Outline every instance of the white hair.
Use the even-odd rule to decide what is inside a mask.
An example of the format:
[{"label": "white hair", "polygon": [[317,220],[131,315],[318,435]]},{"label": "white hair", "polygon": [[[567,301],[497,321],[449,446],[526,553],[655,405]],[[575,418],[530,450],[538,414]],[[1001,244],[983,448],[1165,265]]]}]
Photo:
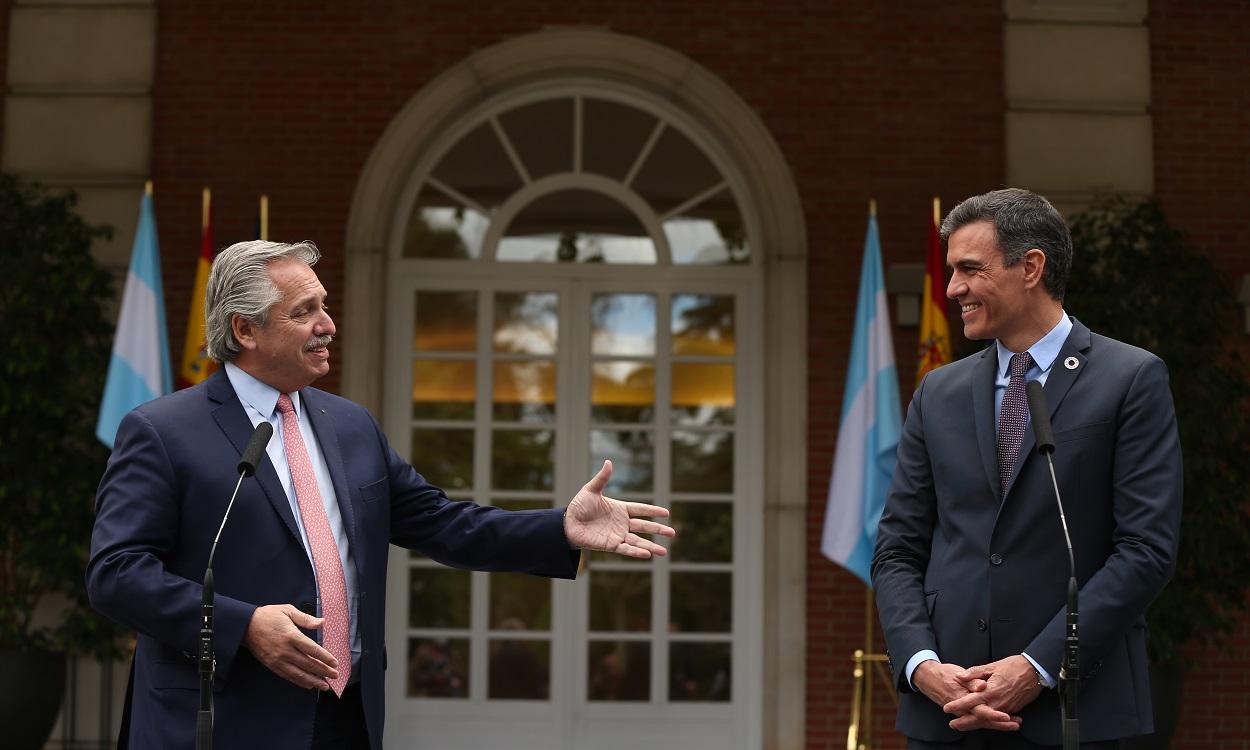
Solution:
[{"label": "white hair", "polygon": [[207,353],[213,359],[219,362],[233,361],[242,350],[233,333],[232,320],[236,313],[255,326],[265,326],[270,308],[281,300],[281,294],[269,276],[267,265],[276,260],[292,257],[312,267],[322,255],[313,242],[307,240],[291,244],[257,240],[237,243],[223,250],[214,260],[207,283],[205,302],[205,318]]}]

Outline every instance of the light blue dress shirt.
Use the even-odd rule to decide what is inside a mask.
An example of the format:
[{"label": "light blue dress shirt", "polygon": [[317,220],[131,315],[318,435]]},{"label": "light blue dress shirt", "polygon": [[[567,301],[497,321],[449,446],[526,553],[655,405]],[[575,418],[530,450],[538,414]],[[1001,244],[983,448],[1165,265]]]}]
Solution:
[{"label": "light blue dress shirt", "polygon": [[[352,682],[357,681],[361,650],[358,626],[357,575],[344,524],[326,462],[308,417],[303,408],[299,393],[290,393],[302,438],[311,462],[331,530],[335,539],[344,573],[350,615],[349,632],[353,667]],[[316,574],[309,543],[295,493],[293,480],[285,452],[282,419],[276,407],[280,392],[255,378],[229,361],[225,366],[225,371],[253,427],[266,420],[274,427],[274,435],[266,447],[266,452],[275,469],[289,503],[315,578]],[[317,614],[321,614],[321,603],[318,595]]]},{"label": "light blue dress shirt", "polygon": [[[1073,326],[1071,319],[1065,313],[1053,328],[1028,350],[1035,363],[1026,374],[1026,381],[1037,380],[1044,385],[1056,359]],[[1001,341],[996,341],[998,365],[994,389],[996,425],[1004,394],[1010,380],[1010,359],[1014,353],[1004,346]],[[916,653],[907,662],[905,672],[910,685],[915,668],[927,660],[941,661],[935,651],[927,649]],[[1022,653],[1037,671],[1043,682],[1049,688],[1054,688],[1057,682],[1028,653]]]}]

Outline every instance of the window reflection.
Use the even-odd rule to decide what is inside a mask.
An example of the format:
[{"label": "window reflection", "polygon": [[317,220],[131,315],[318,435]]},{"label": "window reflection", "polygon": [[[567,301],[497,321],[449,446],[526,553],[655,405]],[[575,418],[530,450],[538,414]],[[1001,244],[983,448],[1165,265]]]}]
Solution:
[{"label": "window reflection", "polygon": [[730,364],[707,364],[675,363],[672,368],[672,416],[674,423],[685,425],[703,425],[728,424],[734,422],[734,366]]},{"label": "window reflection", "polygon": [[656,263],[656,255],[653,240],[633,213],[608,196],[586,190],[562,190],[540,197],[524,208],[511,223],[500,242],[495,256],[501,261],[552,262]]},{"label": "window reflection", "polygon": [[523,183],[490,123],[486,121],[477,126],[450,148],[433,170],[432,178],[464,196],[472,203],[487,210],[495,208],[521,187]]},{"label": "window reflection", "polygon": [[415,294],[414,309],[414,350],[425,352],[471,352],[475,351],[477,310],[477,291],[420,291]]},{"label": "window reflection", "polygon": [[411,463],[431,483],[448,490],[468,488],[472,486],[474,457],[472,429],[416,428],[411,431]]},{"label": "window reflection", "polygon": [[751,255],[743,222],[732,194],[727,188],[705,201],[663,222],[663,228],[675,264],[726,264],[746,262]]},{"label": "window reflection", "polygon": [[672,127],[666,127],[631,186],[647,199],[657,213],[661,215],[679,206],[724,180],[719,171],[700,148],[683,133]]},{"label": "window reflection", "polygon": [[733,491],[733,434],[726,432],[697,432],[673,431],[672,436],[672,490],[676,492],[709,492],[728,493]]},{"label": "window reflection", "polygon": [[596,294],[592,301],[592,350],[595,355],[633,356],[652,356],[655,352],[656,318],[656,303],[654,294]]},{"label": "window reflection", "polygon": [[729,503],[689,502],[676,501],[671,504],[672,524],[679,534],[672,542],[670,547],[671,561],[676,562],[731,562],[733,558],[733,506]]},{"label": "window reflection", "polygon": [[632,571],[608,571],[596,570],[590,576],[589,619],[590,630],[600,632],[647,632],[651,626],[651,574],[650,570]]},{"label": "window reflection", "polygon": [[422,192],[411,214],[405,234],[403,254],[408,257],[463,259],[475,259],[480,256],[482,243],[490,222],[489,217],[474,209],[465,207],[431,188],[426,188]]},{"label": "window reflection", "polygon": [[550,642],[545,640],[517,640],[491,639],[488,684],[488,698],[494,700],[504,699],[521,700],[548,700],[550,696]]},{"label": "window reflection", "polygon": [[682,701],[726,702],[731,700],[731,643],[706,643],[678,642],[670,644],[670,668],[669,701]]},{"label": "window reflection", "polygon": [[469,690],[469,640],[460,638],[409,638],[407,696],[411,698],[433,697],[467,698]]},{"label": "window reflection", "polygon": [[493,346],[496,353],[537,355],[551,355],[556,353],[558,342],[558,294],[546,292],[499,292],[495,296]]},{"label": "window reflection", "polygon": [[492,486],[497,489],[512,490],[552,490],[553,484],[555,434],[552,430],[499,430],[492,432],[492,457],[491,466]]},{"label": "window reflection", "polygon": [[588,644],[588,675],[587,696],[590,701],[648,701],[650,690],[650,642],[602,641],[593,641]]},{"label": "window reflection", "polygon": [[732,577],[731,573],[673,572],[670,579],[671,592],[670,603],[670,632],[707,632],[726,633],[731,630],[731,615]]},{"label": "window reflection", "polygon": [[549,361],[495,361],[493,368],[493,417],[498,421],[533,422],[550,422],[554,417],[556,406],[556,363]]},{"label": "window reflection", "polygon": [[472,420],[474,416],[476,362],[471,360],[417,359],[413,361],[412,392],[412,415],[414,419],[441,420]]},{"label": "window reflection", "polygon": [[654,414],[655,382],[655,368],[652,364],[629,361],[609,361],[592,364],[592,420],[599,423],[644,423],[652,421]]},{"label": "window reflection", "polygon": [[709,295],[681,294],[673,296],[671,304],[671,324],[673,353],[683,355],[732,356],[735,351],[735,330],[734,297],[726,295]]},{"label": "window reflection", "polygon": [[414,567],[409,569],[409,627],[450,628],[468,628],[470,623],[470,574],[464,571],[441,568],[424,568]]},{"label": "window reflection", "polygon": [[607,486],[608,493],[631,492],[651,492],[654,487],[654,434],[645,430],[625,431],[593,430],[591,434],[590,465],[596,472],[604,459],[611,459],[613,463],[613,474]]}]

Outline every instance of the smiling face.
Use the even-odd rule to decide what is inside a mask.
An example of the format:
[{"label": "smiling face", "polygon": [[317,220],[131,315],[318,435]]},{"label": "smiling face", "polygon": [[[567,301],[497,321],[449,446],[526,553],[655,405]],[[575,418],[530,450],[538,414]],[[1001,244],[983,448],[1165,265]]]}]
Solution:
[{"label": "smiling face", "polygon": [[268,264],[267,269],[271,280],[281,295],[280,301],[271,307],[264,326],[256,326],[237,314],[232,322],[235,336],[243,350],[236,359],[237,365],[258,379],[284,393],[291,393],[309,385],[330,371],[328,344],[337,330],[325,307],[326,291],[311,268],[300,260],[280,259]]},{"label": "smiling face", "polygon": [[1062,311],[1060,304],[1051,298],[1040,282],[1046,259],[1041,250],[1031,248],[1015,265],[1007,266],[992,221],[976,221],[963,226],[949,235],[947,261],[951,274],[946,295],[960,304],[965,337],[973,340],[998,339],[1012,351],[1024,351],[1053,327]]}]

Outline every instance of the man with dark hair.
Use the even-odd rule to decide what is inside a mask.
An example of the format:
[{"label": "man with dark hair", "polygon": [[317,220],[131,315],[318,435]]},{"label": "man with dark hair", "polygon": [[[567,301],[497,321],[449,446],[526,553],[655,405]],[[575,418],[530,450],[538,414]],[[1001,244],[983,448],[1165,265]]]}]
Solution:
[{"label": "man with dark hair", "polygon": [[968,747],[1019,748],[1057,746],[1061,743],[1057,680],[1061,666],[1069,564],[1048,468],[1035,451],[1023,386],[1032,379],[1043,383],[1055,435],[1055,467],[1074,550],[1080,588],[1082,680],[1080,698],[1082,748],[1117,748],[1119,738],[1152,732],[1143,612],[1172,574],[1181,508],[1181,456],[1166,368],[1158,356],[1091,332],[1062,309],[1073,244],[1064,220],[1047,200],[1026,190],[1006,189],[968,198],[949,213],[940,230],[952,276],[946,294],[960,305],[965,337],[995,342],[983,351],[929,373],[914,393],[898,449],[898,461],[879,529],[872,576],[900,702],[897,724],[912,748]]},{"label": "man with dark hair", "polygon": [[563,509],[512,512],[450,500],[398,456],[365,408],[310,386],[329,371],[329,346],[337,330],[328,312],[325,291],[311,267],[321,255],[314,244],[255,241],[235,244],[216,257],[206,289],[206,330],[209,355],[224,365],[204,383],[142,405],[121,420],[113,453],[99,488],[87,580],[91,602],[100,612],[139,631],[120,746],[164,750],[193,748],[197,713],[197,651],[202,580],[209,551],[237,478],[232,472],[255,427],[264,421],[275,427],[265,455],[240,493],[214,559],[216,664],[214,740],[218,748],[267,748],[285,750],[381,748],[383,725],[384,620],[388,545],[406,546],[453,567],[574,577],[581,547],[642,559],[665,554],[665,548],[638,534],[674,535],[672,528],[637,516],[668,516],[664,508],[615,500],[602,494],[612,470],[609,461]]}]

